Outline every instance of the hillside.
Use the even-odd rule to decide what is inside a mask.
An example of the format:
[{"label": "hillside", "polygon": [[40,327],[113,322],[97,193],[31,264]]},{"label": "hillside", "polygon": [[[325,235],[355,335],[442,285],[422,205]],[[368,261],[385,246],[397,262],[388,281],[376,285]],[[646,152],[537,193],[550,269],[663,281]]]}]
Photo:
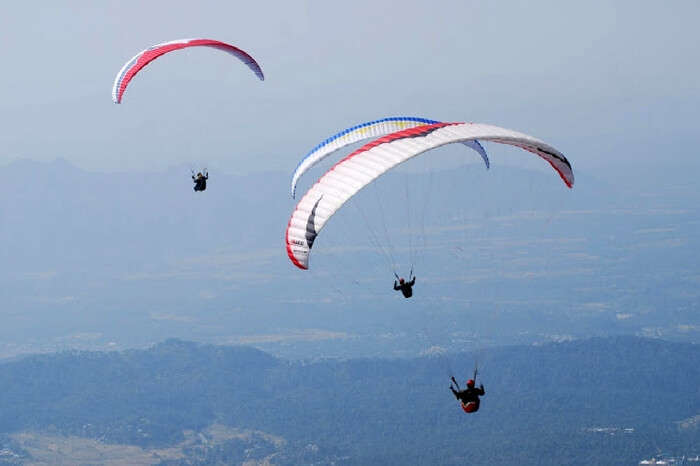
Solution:
[{"label": "hillside", "polygon": [[696,419],[700,412],[700,350],[696,345],[627,337],[566,342],[541,346],[516,346],[484,350],[479,356],[486,393],[480,413],[468,416],[461,412],[448,390],[447,367],[456,368],[458,379],[466,378],[473,364],[474,354],[395,360],[375,359],[329,360],[291,363],[250,348],[210,346],[171,340],[146,350],[104,353],[76,352],[26,357],[0,365],[0,432],[3,436],[2,447],[18,457],[0,457],[9,461],[25,461],[45,455],[49,444],[65,455],[108,454],[109,449],[121,451],[121,458],[147,458],[143,464],[216,464],[266,458],[274,464],[468,464],[633,464],[662,450],[678,454],[697,454],[700,436]]}]

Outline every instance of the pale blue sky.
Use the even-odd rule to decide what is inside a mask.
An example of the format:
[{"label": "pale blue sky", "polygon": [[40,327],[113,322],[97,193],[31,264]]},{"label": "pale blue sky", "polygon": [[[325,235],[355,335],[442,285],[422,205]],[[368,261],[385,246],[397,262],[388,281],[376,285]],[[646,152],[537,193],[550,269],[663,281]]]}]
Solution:
[{"label": "pale blue sky", "polygon": [[[696,1],[490,2],[378,2],[192,2],[170,1],[114,1],[14,2],[4,5],[0,23],[2,73],[0,77],[0,164],[22,157],[48,161],[60,155],[87,170],[157,170],[181,163],[206,164],[230,173],[257,170],[292,170],[301,156],[312,146],[337,130],[369,119],[404,114],[445,120],[486,122],[516,129],[546,140],[564,152],[578,170],[593,171],[613,163],[619,167],[634,160],[666,165],[671,156],[695,157],[700,90],[698,61],[700,4]],[[228,55],[212,50],[192,50],[161,58],[133,80],[120,107],[109,98],[113,79],[123,63],[143,48],[162,41],[195,36],[214,38],[238,45],[258,59],[268,79],[262,83]],[[501,148],[490,146],[497,162]]]},{"label": "pale blue sky", "polygon": [[[300,329],[349,333],[401,350],[403,344],[385,343],[382,335],[399,330],[413,346],[424,322],[449,332],[456,325],[497,341],[533,341],[608,333],[652,334],[698,342],[698,171],[700,89],[698,64],[700,2],[378,2],[167,2],[10,2],[0,16],[0,166],[10,167],[0,205],[0,300],[3,304],[0,355],[80,345],[84,335],[98,335],[89,347],[116,342],[121,348],[175,336],[217,342]],[[294,204],[288,196],[288,177],[303,154],[327,136],[359,122],[395,115],[497,124],[539,137],[564,152],[573,164],[578,184],[568,191],[545,163],[523,150],[485,143],[493,168],[486,173],[478,156],[468,153],[460,172],[438,171],[434,190],[431,177],[389,176],[335,218],[318,240],[309,273],[296,270],[285,255],[283,233]],[[132,80],[121,106],[111,103],[112,81],[124,62],[144,48],[163,41],[200,36],[231,42],[254,55],[267,75],[263,83],[229,54],[199,48],[163,56]],[[391,268],[376,251],[366,217],[382,221],[387,242],[392,231],[400,265],[412,262],[408,230],[417,228],[419,215],[424,226],[438,229],[423,249],[415,298],[408,303],[393,292]],[[212,177],[206,194],[194,196],[185,165],[210,167]],[[426,202],[386,217],[377,199],[400,203],[408,198],[407,182]],[[445,151],[463,163],[465,149],[454,147]],[[546,171],[545,175],[511,166],[521,164]],[[299,184],[308,187],[322,166]],[[23,157],[43,162],[12,161]]]}]

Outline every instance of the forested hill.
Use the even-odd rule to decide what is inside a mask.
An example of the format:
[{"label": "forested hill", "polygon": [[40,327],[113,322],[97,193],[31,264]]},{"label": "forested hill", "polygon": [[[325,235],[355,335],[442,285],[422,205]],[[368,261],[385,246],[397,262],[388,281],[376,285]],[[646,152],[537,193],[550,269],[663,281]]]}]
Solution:
[{"label": "forested hill", "polygon": [[361,359],[290,363],[251,348],[211,346],[170,339],[149,349],[107,353],[77,352],[32,356],[0,364],[0,463],[21,463],[42,456],[41,438],[51,438],[56,451],[59,438],[70,438],[73,455],[79,441],[132,447],[120,454],[127,465],[129,452],[138,451],[153,464],[226,464],[266,458],[274,464],[469,464],[634,464],[661,451],[680,455],[700,453],[700,346],[626,337],[483,350],[479,355],[486,395],[479,413],[465,416],[448,391],[450,368],[461,382],[470,375],[475,354],[397,360]]}]

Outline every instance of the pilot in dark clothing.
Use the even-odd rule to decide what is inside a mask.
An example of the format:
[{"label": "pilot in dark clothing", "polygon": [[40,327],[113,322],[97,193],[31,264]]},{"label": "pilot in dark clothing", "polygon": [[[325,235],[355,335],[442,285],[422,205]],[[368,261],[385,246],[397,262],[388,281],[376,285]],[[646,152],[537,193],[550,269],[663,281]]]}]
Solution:
[{"label": "pilot in dark clothing", "polygon": [[192,175],[193,182],[195,183],[194,190],[195,192],[199,191],[203,191],[206,190],[206,182],[208,179],[208,173],[203,174],[199,171],[196,176]]},{"label": "pilot in dark clothing", "polygon": [[410,298],[412,295],[412,288],[415,283],[416,277],[414,276],[410,282],[405,282],[404,278],[400,278],[398,283],[394,280],[394,290],[400,290],[405,298]]},{"label": "pilot in dark clothing", "polygon": [[467,388],[464,390],[459,390],[459,387],[453,377],[453,380],[457,386],[457,390],[454,389],[452,385],[450,385],[450,389],[454,395],[461,403],[462,409],[467,413],[472,413],[478,411],[480,404],[480,398],[478,397],[485,395],[485,391],[482,384],[477,389],[475,386],[475,382],[471,379],[467,381]]}]

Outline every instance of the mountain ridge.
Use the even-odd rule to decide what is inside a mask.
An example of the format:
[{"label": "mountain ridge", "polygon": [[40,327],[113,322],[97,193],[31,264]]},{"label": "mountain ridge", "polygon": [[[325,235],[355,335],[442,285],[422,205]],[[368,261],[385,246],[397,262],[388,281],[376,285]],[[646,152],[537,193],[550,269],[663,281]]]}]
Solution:
[{"label": "mountain ridge", "polygon": [[[507,464],[517,457],[522,464],[589,464],[588,450],[603,465],[615,460],[637,461],[656,452],[649,438],[666,451],[691,454],[700,439],[698,428],[680,429],[678,423],[700,414],[700,345],[632,337],[612,337],[530,346],[499,347],[471,353],[404,359],[370,358],[308,362],[290,362],[251,348],[217,346],[172,339],[147,349],[108,353],[78,352],[34,356],[18,361],[0,363],[1,435],[44,431],[51,425],[57,434],[101,439],[108,443],[135,445],[146,449],[171,447],[185,441],[184,430],[204,431],[214,424],[275,435],[286,442],[278,451],[281,465],[305,462],[330,463],[346,457],[340,464],[394,464],[397,459],[413,464],[426,463],[457,464],[470,457],[478,463]],[[453,367],[458,381],[469,376],[477,355],[481,369],[478,381],[487,387],[480,412],[466,417],[449,393],[446,367]],[[247,447],[239,443],[218,447],[238,456]],[[453,435],[467,436],[454,443]],[[392,438],[392,444],[383,443],[382,438]],[[617,437],[605,433],[620,431]],[[557,443],[556,451],[546,447]],[[202,460],[191,464],[212,464]],[[317,445],[311,453],[306,446]]]}]

